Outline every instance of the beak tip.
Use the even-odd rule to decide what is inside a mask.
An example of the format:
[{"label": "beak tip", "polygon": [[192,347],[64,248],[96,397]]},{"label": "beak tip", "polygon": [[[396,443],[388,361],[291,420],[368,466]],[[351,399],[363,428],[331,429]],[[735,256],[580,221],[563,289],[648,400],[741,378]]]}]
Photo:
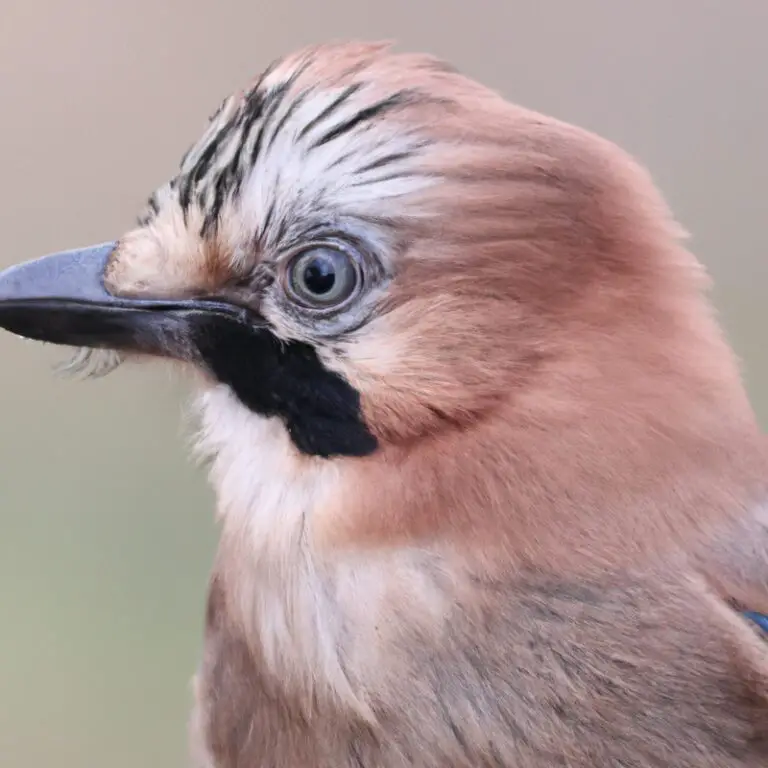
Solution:
[{"label": "beak tip", "polygon": [[114,250],[116,242],[109,242],[89,247],[56,253],[33,260],[14,265],[0,272],[0,328],[26,340],[64,342],[67,333],[65,313],[55,311],[55,307],[66,303],[81,304],[102,300],[108,295],[103,285],[103,273],[110,255]]},{"label": "beak tip", "polygon": [[89,247],[56,253],[9,267],[0,273],[0,303],[55,299],[87,300],[104,296],[105,292],[102,281],[104,271],[109,257],[114,250],[116,242],[109,242]]}]

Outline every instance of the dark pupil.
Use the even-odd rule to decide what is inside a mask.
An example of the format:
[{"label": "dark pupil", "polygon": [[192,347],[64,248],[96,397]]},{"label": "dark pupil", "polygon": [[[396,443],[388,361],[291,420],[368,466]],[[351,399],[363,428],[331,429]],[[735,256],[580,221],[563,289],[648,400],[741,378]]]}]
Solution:
[{"label": "dark pupil", "polygon": [[308,291],[316,295],[323,295],[331,291],[336,281],[336,270],[331,258],[316,257],[311,259],[305,266],[303,275],[304,283]]}]

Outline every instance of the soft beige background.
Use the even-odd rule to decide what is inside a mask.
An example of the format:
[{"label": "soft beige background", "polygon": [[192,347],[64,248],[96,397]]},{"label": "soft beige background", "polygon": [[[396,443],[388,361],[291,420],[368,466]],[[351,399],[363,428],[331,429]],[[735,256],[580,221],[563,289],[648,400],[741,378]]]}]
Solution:
[{"label": "soft beige background", "polygon": [[[116,236],[129,225],[148,192],[169,173],[219,100],[277,56],[305,43],[344,37],[395,38],[404,46],[438,53],[515,100],[601,132],[626,146],[650,166],[717,281],[716,301],[741,358],[760,417],[768,419],[767,285],[768,271],[768,4],[763,0],[559,0],[277,0],[3,0],[0,4],[0,264]],[[120,768],[184,766],[189,683],[199,649],[205,583],[215,540],[210,497],[202,475],[186,461],[178,385],[160,371],[125,370],[104,381],[77,383],[57,380],[50,371],[61,351],[27,344],[0,333],[0,764],[5,768]]]}]

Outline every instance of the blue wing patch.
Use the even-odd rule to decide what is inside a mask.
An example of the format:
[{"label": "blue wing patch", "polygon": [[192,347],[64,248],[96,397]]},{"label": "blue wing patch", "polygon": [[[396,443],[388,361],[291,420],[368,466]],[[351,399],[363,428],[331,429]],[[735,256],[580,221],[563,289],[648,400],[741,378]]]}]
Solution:
[{"label": "blue wing patch", "polygon": [[750,611],[745,611],[744,615],[760,627],[764,632],[768,633],[768,615],[756,612]]}]

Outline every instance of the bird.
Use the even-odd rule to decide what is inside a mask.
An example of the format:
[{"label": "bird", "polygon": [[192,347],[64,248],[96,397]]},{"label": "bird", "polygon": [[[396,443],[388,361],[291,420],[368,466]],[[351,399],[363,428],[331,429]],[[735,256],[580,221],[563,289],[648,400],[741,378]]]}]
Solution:
[{"label": "bird", "polygon": [[591,131],[518,105],[433,55],[400,51],[388,42],[352,41],[316,43],[287,54],[220,103],[173,177],[153,193],[133,228],[115,240],[22,262],[0,273],[0,326],[25,338],[77,348],[73,368],[112,372],[126,361],[166,359],[196,380],[197,446],[215,492],[220,535],[207,594],[203,651],[195,677],[189,748],[199,768],[551,768],[742,768],[768,765],[768,636],[759,623],[768,611],[768,449],[742,380],[741,367],[714,312],[708,275],[650,172],[624,149]]}]

